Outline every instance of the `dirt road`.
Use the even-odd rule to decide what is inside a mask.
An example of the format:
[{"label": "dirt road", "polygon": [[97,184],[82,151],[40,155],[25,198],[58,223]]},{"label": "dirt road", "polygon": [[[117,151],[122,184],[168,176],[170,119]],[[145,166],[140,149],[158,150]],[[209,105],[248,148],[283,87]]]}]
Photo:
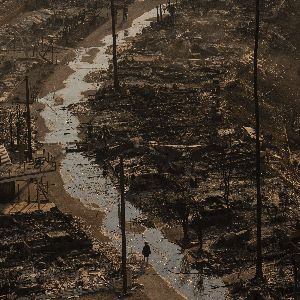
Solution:
[{"label": "dirt road", "polygon": [[[66,192],[63,181],[59,172],[49,178],[51,189],[51,199],[62,211],[84,219],[90,227],[92,236],[102,242],[106,242],[109,240],[102,232],[101,224],[103,220],[104,214],[98,211],[96,207],[88,207],[82,204],[79,200],[72,197]],[[165,281],[152,271],[151,280],[149,275],[144,275],[140,278],[139,282],[145,286],[143,293],[139,292],[133,294],[130,298],[135,299],[184,299],[177,294],[175,290],[169,287]],[[62,83],[72,72],[66,63],[73,57],[73,51],[69,50],[66,54],[62,64],[57,66],[53,73],[47,78],[42,87],[42,96],[55,91],[63,86]],[[126,23],[118,22],[118,29],[125,29],[130,26],[133,20],[156,6],[160,2],[155,0],[148,0],[150,1],[137,2],[129,8],[129,18]],[[81,42],[78,47],[94,47],[100,45],[100,40],[106,35],[110,33],[110,22],[107,22]],[[63,150],[60,145],[53,145],[45,145],[57,158],[60,162],[63,157]],[[39,128],[44,128],[39,133],[39,138],[42,141],[46,131],[47,130],[41,117],[38,117],[38,123],[40,124]],[[82,299],[94,299],[107,297],[101,294],[99,297],[96,295]],[[114,295],[107,295],[108,299],[114,299]],[[161,288],[155,290],[155,294],[153,291],[153,286]]]}]

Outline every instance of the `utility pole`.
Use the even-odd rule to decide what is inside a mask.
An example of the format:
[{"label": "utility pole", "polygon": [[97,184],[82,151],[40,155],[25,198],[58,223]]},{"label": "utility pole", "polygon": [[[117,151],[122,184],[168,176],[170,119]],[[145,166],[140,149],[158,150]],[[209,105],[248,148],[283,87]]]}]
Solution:
[{"label": "utility pole", "polygon": [[31,122],[30,103],[30,98],[29,87],[28,76],[25,77],[26,87],[26,104],[27,112],[26,117],[28,134],[27,135],[28,157],[29,160],[32,160],[32,141],[31,126]]},{"label": "utility pole", "polygon": [[120,160],[120,180],[121,200],[121,222],[122,242],[122,268],[123,288],[123,295],[127,295],[127,274],[126,259],[127,255],[126,250],[126,232],[125,205],[125,188],[124,167],[123,158],[121,155]]},{"label": "utility pole", "polygon": [[21,115],[20,117],[20,110],[19,106],[17,107],[16,118],[17,118],[16,123],[16,133],[17,147],[19,147],[20,143],[20,132],[21,128],[19,127],[21,127],[20,124],[21,120],[20,122]]},{"label": "utility pole", "polygon": [[9,125],[10,139],[10,146],[12,149],[14,145],[13,134],[13,124],[12,126],[13,121],[13,117],[12,112],[10,112],[9,119],[10,127]]},{"label": "utility pole", "polygon": [[160,11],[160,20],[162,23],[162,4],[159,5]]},{"label": "utility pole", "polygon": [[51,61],[53,65],[54,63],[54,41],[52,37],[51,48]]},{"label": "utility pole", "polygon": [[261,243],[262,235],[262,207],[261,184],[261,160],[260,153],[261,155],[260,134],[260,112],[258,92],[258,52],[259,44],[260,22],[260,0],[255,0],[255,34],[254,57],[254,63],[253,86],[254,90],[255,110],[255,119],[256,123],[255,127],[256,137],[256,187],[257,209],[257,217],[256,224],[257,222],[256,247],[256,276],[257,280],[261,281],[263,277],[262,262],[262,241]]},{"label": "utility pole", "polygon": [[120,88],[118,76],[118,72],[117,53],[117,46],[116,27],[116,12],[115,7],[114,0],[111,0],[111,10],[112,26],[112,30],[113,48],[113,72],[114,86],[114,90],[119,92]]}]

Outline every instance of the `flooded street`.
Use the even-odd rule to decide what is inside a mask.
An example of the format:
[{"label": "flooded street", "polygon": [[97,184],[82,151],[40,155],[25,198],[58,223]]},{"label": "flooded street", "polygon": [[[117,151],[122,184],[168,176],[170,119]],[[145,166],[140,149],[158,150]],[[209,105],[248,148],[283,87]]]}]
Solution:
[{"label": "flooded street", "polygon": [[[40,100],[46,106],[41,116],[45,119],[46,125],[49,130],[45,138],[45,143],[60,143],[64,145],[79,140],[78,131],[79,120],[67,110],[67,106],[82,101],[84,91],[97,89],[96,84],[86,83],[83,79],[91,70],[107,70],[111,56],[106,53],[112,42],[110,34],[102,40],[103,46],[98,48],[80,48],[76,50],[76,58],[69,65],[74,72],[65,82],[64,88],[48,95]],[[220,278],[204,278],[194,270],[185,265],[185,257],[179,246],[175,245],[164,238],[160,230],[155,228],[146,228],[143,233],[129,233],[127,237],[128,251],[140,252],[146,239],[152,247],[151,264],[157,273],[169,283],[180,294],[188,299],[225,299],[226,291]],[[113,244],[119,249],[121,243],[118,215],[119,194],[110,179],[102,177],[102,170],[92,159],[88,158],[82,153],[67,153],[61,164],[61,174],[64,181],[66,191],[73,197],[78,198],[87,206],[96,204],[107,214],[103,226],[104,233],[110,237]],[[123,30],[118,33],[118,44],[124,44],[127,37],[133,37],[142,32],[143,28],[147,27],[150,23],[149,19],[156,17],[156,8],[136,19],[128,30]],[[126,211],[126,221],[143,218],[143,213],[127,202]],[[91,49],[99,50],[92,63],[83,62],[83,59]],[[57,97],[64,99],[62,104],[54,103]]]}]

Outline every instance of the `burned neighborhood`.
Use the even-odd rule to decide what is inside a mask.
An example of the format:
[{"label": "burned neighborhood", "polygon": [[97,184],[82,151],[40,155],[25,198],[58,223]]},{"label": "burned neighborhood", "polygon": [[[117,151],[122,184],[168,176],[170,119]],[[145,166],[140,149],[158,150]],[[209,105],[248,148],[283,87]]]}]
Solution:
[{"label": "burned neighborhood", "polygon": [[300,299],[300,36],[300,2],[296,0],[60,0],[0,0],[0,299],[119,299],[148,300],[215,299]]}]

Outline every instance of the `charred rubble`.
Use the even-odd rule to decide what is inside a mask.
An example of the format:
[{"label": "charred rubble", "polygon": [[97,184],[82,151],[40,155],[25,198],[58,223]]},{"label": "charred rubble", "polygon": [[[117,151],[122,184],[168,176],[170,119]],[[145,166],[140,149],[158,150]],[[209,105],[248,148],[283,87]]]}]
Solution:
[{"label": "charred rubble", "polygon": [[29,297],[34,293],[38,299],[45,299],[51,297],[64,297],[110,290],[112,286],[112,278],[116,276],[118,268],[118,259],[114,258],[114,264],[111,260],[111,255],[115,255],[111,250],[107,250],[108,246],[91,239],[87,234],[89,230],[83,222],[61,212],[56,207],[47,212],[39,211],[28,213],[18,213],[11,215],[0,215],[1,250],[0,275],[0,296],[14,295],[18,298]]},{"label": "charred rubble", "polygon": [[108,20],[108,1],[83,1],[79,0],[71,1],[30,1],[24,0],[20,1],[6,0],[1,2],[0,19],[0,102],[4,102],[8,100],[18,102],[22,96],[22,83],[25,75],[30,75],[32,83],[32,87],[37,90],[41,84],[42,80],[52,72],[56,64],[66,59],[66,51],[73,46],[94,29]]},{"label": "charred rubble", "polygon": [[[208,273],[221,275],[233,294],[250,295],[255,266],[255,156],[254,141],[255,137],[251,88],[252,23],[253,17],[248,1],[207,1],[207,8],[194,9],[195,2],[182,2],[175,13],[175,20],[169,16],[153,21],[151,26],[133,40],[124,52],[120,51],[119,75],[122,85],[120,93],[114,93],[109,73],[91,73],[88,79],[106,83],[91,101],[72,108],[75,113],[89,111],[84,117],[85,145],[114,176],[118,173],[119,155],[124,155],[127,184],[127,200],[142,209],[148,216],[147,225],[165,223],[165,234],[170,238],[170,230],[179,223],[181,229],[175,235],[174,240],[187,249],[189,258],[194,265]],[[278,294],[288,298],[293,292],[293,258],[297,250],[299,185],[298,162],[297,109],[293,110],[300,91],[293,87],[281,86],[279,76],[286,84],[294,76],[284,71],[290,65],[286,61],[291,58],[297,60],[299,45],[289,34],[297,31],[295,26],[289,27],[283,21],[285,9],[292,11],[295,3],[291,1],[265,1],[262,47],[262,60],[266,62],[261,68],[263,107],[263,133],[260,138],[262,143],[264,213],[263,222],[263,252],[265,263],[266,282],[260,293],[274,297]],[[277,64],[275,55],[282,56],[282,64]],[[271,24],[277,24],[277,31],[270,28]],[[281,49],[273,48],[285,44]],[[296,13],[289,16],[294,20]]]}]

